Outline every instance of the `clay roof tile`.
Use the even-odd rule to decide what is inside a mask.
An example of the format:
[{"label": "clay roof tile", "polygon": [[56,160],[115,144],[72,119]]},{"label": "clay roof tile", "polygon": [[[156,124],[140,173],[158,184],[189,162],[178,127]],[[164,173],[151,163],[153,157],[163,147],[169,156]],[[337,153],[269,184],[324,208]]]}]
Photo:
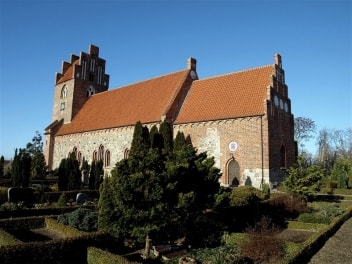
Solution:
[{"label": "clay roof tile", "polygon": [[203,121],[218,120],[231,118],[249,116],[260,115],[265,113],[264,104],[267,94],[267,88],[270,83],[273,68],[271,65],[261,67],[214,77],[195,81],[190,89],[175,123],[186,123]]}]

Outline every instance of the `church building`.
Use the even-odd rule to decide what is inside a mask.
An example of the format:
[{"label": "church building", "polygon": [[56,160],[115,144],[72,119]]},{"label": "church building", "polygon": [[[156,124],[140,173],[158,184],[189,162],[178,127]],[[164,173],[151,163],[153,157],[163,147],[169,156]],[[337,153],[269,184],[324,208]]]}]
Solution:
[{"label": "church building", "polygon": [[188,58],[185,69],[113,89],[109,89],[109,75],[105,73],[106,61],[99,57],[99,47],[90,44],[88,53],[81,52],[79,56],[71,55],[70,62],[62,62],[62,73],[56,73],[52,121],[45,129],[45,157],[49,169],[58,168],[61,160],[74,152],[79,162],[87,160],[90,165],[93,160],[103,160],[105,173],[109,173],[116,163],[128,155],[132,140],[134,125],[138,121],[150,128],[166,120],[174,127],[174,136],[179,131],[190,137],[193,145],[200,152],[207,152],[208,156],[213,156],[217,167],[223,172],[219,182],[224,186],[251,185],[260,189],[264,182],[275,186],[282,180],[286,169],[294,164],[296,156],[296,143],[294,139],[294,121],[280,54],[275,54],[272,64],[202,79],[198,77],[196,59]]}]

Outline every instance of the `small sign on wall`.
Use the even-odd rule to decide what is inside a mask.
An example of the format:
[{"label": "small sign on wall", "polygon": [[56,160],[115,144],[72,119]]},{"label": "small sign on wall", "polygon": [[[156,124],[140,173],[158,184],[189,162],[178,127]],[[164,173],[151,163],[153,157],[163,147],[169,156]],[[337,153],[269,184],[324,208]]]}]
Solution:
[{"label": "small sign on wall", "polygon": [[231,141],[233,142],[230,142],[228,146],[230,151],[231,152],[235,152],[237,150],[238,146],[237,142]]}]

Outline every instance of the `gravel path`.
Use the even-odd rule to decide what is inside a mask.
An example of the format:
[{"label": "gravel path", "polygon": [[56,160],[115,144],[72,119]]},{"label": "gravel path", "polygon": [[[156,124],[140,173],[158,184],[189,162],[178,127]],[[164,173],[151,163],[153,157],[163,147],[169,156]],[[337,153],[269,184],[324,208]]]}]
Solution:
[{"label": "gravel path", "polygon": [[352,252],[351,248],[352,244],[352,218],[348,219],[340,228],[324,245],[318,252],[317,254],[313,256],[309,263],[310,264],[322,264],[327,263],[342,264],[352,263]]}]

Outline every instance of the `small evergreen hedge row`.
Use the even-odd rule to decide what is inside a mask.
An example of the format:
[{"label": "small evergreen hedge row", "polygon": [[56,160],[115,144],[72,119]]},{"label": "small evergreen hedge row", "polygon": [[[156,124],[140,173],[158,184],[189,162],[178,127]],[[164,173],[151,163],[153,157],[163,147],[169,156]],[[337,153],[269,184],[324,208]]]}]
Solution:
[{"label": "small evergreen hedge row", "polygon": [[0,211],[0,219],[15,218],[26,217],[35,216],[56,215],[64,214],[65,213],[70,212],[78,208],[79,207],[67,207],[63,208],[48,208],[32,209],[28,209],[8,210]]},{"label": "small evergreen hedge row", "polygon": [[286,256],[287,263],[291,264],[298,263],[307,263],[313,255],[317,253],[324,244],[342,225],[342,224],[352,216],[352,207],[349,207],[342,215],[333,219],[331,223],[327,225],[325,229],[312,235],[309,239],[302,243],[301,249],[299,251],[293,252],[291,256]]},{"label": "small evergreen hedge row", "polygon": [[37,242],[21,243],[14,245],[6,246],[2,246],[0,252],[0,263],[4,264],[21,263],[34,263],[38,264],[57,263],[87,263],[87,248],[92,246],[96,247],[104,245],[107,234],[97,232],[78,237],[52,240],[45,242]]},{"label": "small evergreen hedge row", "polygon": [[19,218],[11,219],[12,218],[6,219],[1,219],[0,222],[0,228],[5,229],[31,229],[43,227],[45,226],[45,218],[43,217],[21,217],[23,218]]},{"label": "small evergreen hedge row", "polygon": [[0,229],[0,249],[3,246],[11,245],[15,245],[21,243],[23,242],[17,239],[13,236],[4,230]]},{"label": "small evergreen hedge row", "polygon": [[87,234],[86,232],[82,231],[79,230],[70,226],[60,223],[55,219],[50,217],[46,217],[45,220],[46,226],[51,229],[64,235],[65,237],[69,238],[82,236]]},{"label": "small evergreen hedge row", "polygon": [[125,258],[119,255],[116,255],[98,248],[94,247],[88,247],[87,252],[87,264],[133,264],[138,262],[131,262],[129,261]]}]

